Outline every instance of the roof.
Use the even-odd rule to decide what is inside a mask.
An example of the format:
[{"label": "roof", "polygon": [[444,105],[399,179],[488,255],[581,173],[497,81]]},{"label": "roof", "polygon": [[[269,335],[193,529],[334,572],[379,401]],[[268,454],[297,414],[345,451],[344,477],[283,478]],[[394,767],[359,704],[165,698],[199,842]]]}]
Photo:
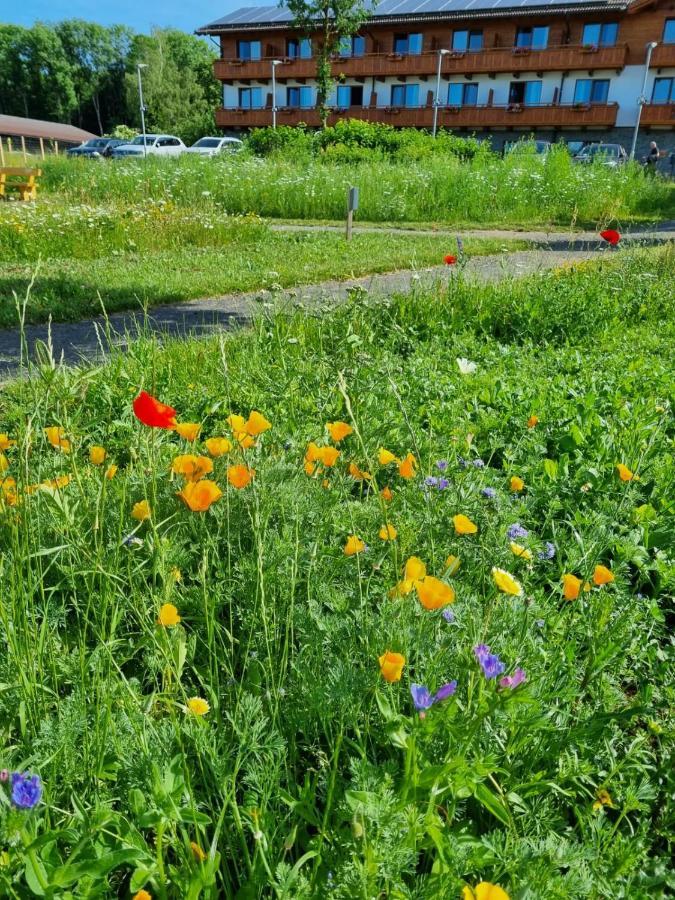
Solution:
[{"label": "roof", "polygon": [[81,143],[97,136],[92,133],[71,125],[47,121],[0,114],[0,135],[30,138],[38,138],[49,139],[66,143]]},{"label": "roof", "polygon": [[[573,11],[625,11],[632,0],[382,0],[374,5],[371,21],[376,24],[387,24],[405,21],[430,21],[456,18],[479,17],[492,17],[549,13],[563,13]],[[288,8],[281,6],[249,6],[240,8],[213,22],[196,30],[201,34],[216,34],[224,31],[239,30],[255,30],[287,28],[292,22],[292,15]]]}]

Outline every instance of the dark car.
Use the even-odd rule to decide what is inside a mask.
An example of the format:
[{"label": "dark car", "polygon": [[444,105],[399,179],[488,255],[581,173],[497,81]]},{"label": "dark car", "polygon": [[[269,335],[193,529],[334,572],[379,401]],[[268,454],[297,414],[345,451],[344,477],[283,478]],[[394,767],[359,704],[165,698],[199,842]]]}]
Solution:
[{"label": "dark car", "polygon": [[67,156],[80,156],[93,158],[97,158],[110,156],[113,149],[126,142],[122,139],[106,137],[99,138],[94,138],[76,147],[71,148],[67,150]]},{"label": "dark car", "polygon": [[622,145],[609,143],[599,143],[597,144],[589,144],[573,157],[574,162],[580,164],[591,164],[595,162],[600,162],[609,167],[617,167],[625,164],[628,160],[628,154]]}]

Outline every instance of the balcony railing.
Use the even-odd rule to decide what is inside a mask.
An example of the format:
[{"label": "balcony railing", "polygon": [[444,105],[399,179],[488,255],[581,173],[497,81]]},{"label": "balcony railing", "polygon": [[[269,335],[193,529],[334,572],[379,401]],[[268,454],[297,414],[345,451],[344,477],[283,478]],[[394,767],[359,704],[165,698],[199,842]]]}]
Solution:
[{"label": "balcony railing", "polygon": [[675,67],[675,44],[667,44],[659,43],[652,53],[651,66],[656,68],[667,67]]},{"label": "balcony railing", "polygon": [[663,104],[648,103],[643,106],[641,116],[641,124],[654,126],[663,125],[675,127],[675,103]]},{"label": "balcony railing", "polygon": [[[483,129],[488,128],[506,128],[521,129],[595,126],[610,127],[615,124],[618,106],[614,103],[602,104],[546,104],[532,105],[518,104],[479,106],[440,106],[438,112],[438,126],[452,129],[463,128]],[[329,117],[330,125],[340,119],[350,118],[386,123],[399,127],[431,128],[433,118],[433,106],[419,107],[364,107],[332,108]],[[222,108],[216,111],[216,124],[222,128],[240,127],[244,128],[269,126],[272,122],[272,111],[270,107],[261,109]],[[296,125],[302,122],[311,127],[318,127],[320,122],[317,108],[303,109],[280,106],[277,110],[277,124],[282,125]]]},{"label": "balcony railing", "polygon": [[[595,47],[576,45],[553,46],[543,50],[524,48],[491,48],[478,51],[450,51],[442,57],[442,71],[443,75],[503,72],[546,71],[620,69],[625,65],[628,47],[623,44],[612,47]],[[354,57],[334,58],[332,62],[333,75],[364,77],[372,76],[423,75],[435,75],[438,62],[438,50],[417,54],[377,53]],[[254,61],[218,59],[214,63],[215,77],[223,81],[242,80],[267,80],[271,78],[272,57]],[[316,76],[316,59],[287,59],[280,55],[281,62],[276,71],[277,78],[312,78]]]}]

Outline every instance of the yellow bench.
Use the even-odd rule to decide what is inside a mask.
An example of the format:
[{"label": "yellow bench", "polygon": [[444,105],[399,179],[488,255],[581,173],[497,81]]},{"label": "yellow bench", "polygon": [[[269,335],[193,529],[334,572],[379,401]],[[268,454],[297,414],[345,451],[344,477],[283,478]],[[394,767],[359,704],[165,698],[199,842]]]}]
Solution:
[{"label": "yellow bench", "polygon": [[0,197],[7,199],[10,193],[18,193],[20,200],[25,201],[36,199],[37,193],[37,180],[42,174],[40,169],[23,167],[4,167],[0,169]]}]

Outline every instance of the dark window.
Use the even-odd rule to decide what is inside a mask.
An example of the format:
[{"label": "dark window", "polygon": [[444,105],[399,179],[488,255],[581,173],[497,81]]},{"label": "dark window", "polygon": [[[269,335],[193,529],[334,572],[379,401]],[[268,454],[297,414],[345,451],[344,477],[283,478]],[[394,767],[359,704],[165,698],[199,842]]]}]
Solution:
[{"label": "dark window", "polygon": [[618,23],[589,23],[584,26],[582,40],[582,45],[587,46],[607,47],[616,45],[618,33]]},{"label": "dark window", "polygon": [[606,103],[608,98],[609,85],[610,83],[609,79],[578,79],[575,84],[574,99],[574,103]]},{"label": "dark window", "polygon": [[239,107],[245,109],[257,109],[262,108],[262,88],[258,87],[254,87],[250,88],[239,88]]},{"label": "dark window", "polygon": [[287,106],[295,108],[311,108],[313,104],[312,88],[308,86],[302,86],[298,87],[287,87]]},{"label": "dark window", "polygon": [[448,93],[448,106],[476,106],[478,97],[478,85],[473,83],[466,84],[458,83],[450,83]]},{"label": "dark window", "polygon": [[675,78],[656,78],[654,82],[652,97],[652,103],[659,104],[667,104],[675,101]]},{"label": "dark window", "polygon": [[363,106],[363,86],[359,85],[339,85],[337,89],[337,106],[340,108],[347,108],[353,106]]},{"label": "dark window", "polygon": [[391,91],[391,106],[398,107],[418,107],[419,85],[415,84],[403,84],[401,85],[393,85]]},{"label": "dark window", "polygon": [[238,58],[242,60],[261,60],[261,41],[238,41]]},{"label": "dark window", "polygon": [[538,105],[541,101],[541,95],[542,81],[518,81],[516,82],[511,82],[509,92],[509,104],[534,105]]},{"label": "dark window", "polygon": [[483,34],[482,30],[456,30],[453,32],[452,47],[453,51],[480,51],[483,47]]},{"label": "dark window", "polygon": [[394,36],[394,53],[416,55],[421,53],[423,48],[423,35],[420,33],[413,33],[409,34],[398,34]]},{"label": "dark window", "polygon": [[549,30],[548,26],[537,26],[535,27],[522,27],[517,29],[515,45],[517,48],[540,49],[546,49],[548,42],[548,34]]},{"label": "dark window", "polygon": [[308,59],[312,57],[311,39],[287,39],[287,51],[286,55],[292,59]]},{"label": "dark window", "polygon": [[663,43],[668,44],[675,44],[675,18],[673,19],[666,19],[664,26],[663,37]]}]

